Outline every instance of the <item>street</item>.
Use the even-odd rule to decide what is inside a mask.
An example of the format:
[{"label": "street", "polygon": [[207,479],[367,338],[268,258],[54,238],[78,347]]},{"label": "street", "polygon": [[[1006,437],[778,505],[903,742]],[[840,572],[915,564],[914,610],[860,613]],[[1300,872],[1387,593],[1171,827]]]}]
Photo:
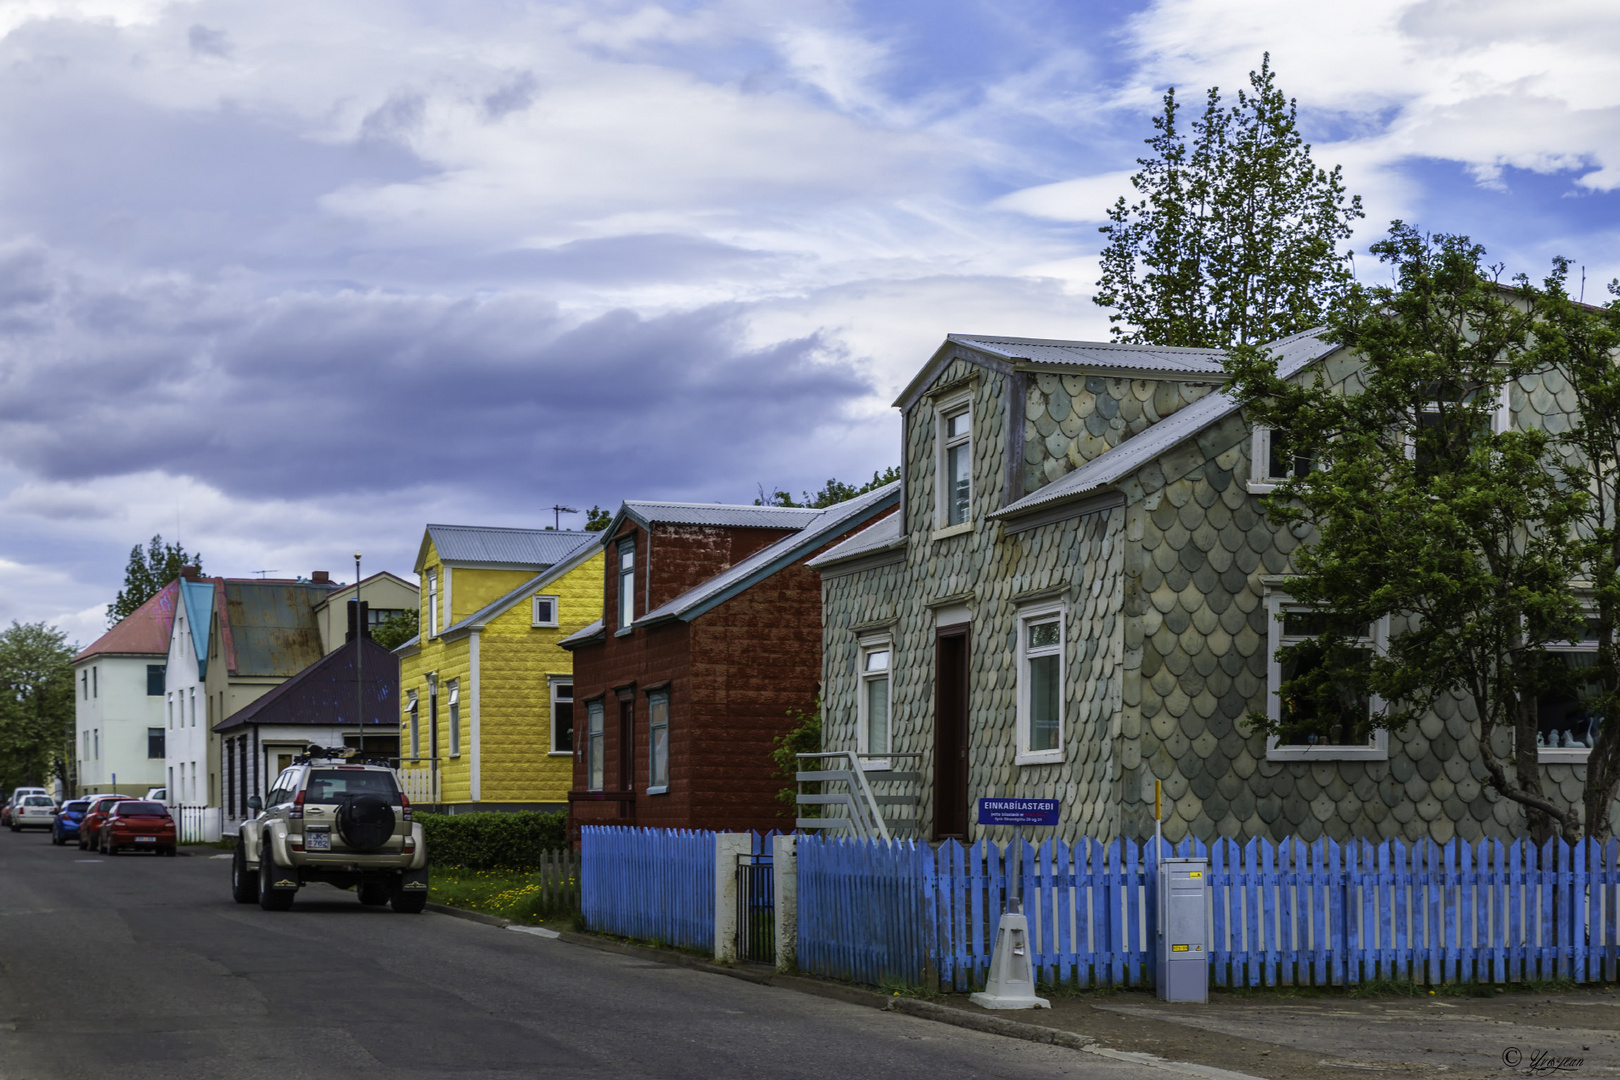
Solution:
[{"label": "street", "polygon": [[607,953],[433,913],[411,916],[362,907],[353,896],[320,884],[304,888],[290,913],[268,913],[228,898],[228,862],[206,847],[186,857],[102,856],[54,846],[39,832],[0,833],[0,1070],[2,1080],[357,1077],[799,1077],[812,1078],[1095,1077],[1107,1080],[1167,1075],[1136,1064],[971,1031],[789,991]]}]

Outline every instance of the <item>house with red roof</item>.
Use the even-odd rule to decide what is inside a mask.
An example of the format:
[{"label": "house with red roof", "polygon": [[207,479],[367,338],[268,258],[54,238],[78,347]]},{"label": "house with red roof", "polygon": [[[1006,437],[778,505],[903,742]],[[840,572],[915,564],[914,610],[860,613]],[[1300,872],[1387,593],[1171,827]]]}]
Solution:
[{"label": "house with red roof", "polygon": [[149,787],[164,784],[166,662],[180,588],[177,580],[166,585],[148,601],[75,656],[75,776],[78,793],[105,793],[144,794]]}]

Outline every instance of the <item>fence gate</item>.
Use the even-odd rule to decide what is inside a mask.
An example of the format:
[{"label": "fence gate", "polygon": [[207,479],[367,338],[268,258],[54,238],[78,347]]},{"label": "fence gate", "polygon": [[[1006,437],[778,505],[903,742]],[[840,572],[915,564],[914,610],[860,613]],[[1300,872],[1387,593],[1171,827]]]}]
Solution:
[{"label": "fence gate", "polygon": [[737,855],[738,955],[741,960],[764,963],[775,963],[773,857],[769,852]]}]

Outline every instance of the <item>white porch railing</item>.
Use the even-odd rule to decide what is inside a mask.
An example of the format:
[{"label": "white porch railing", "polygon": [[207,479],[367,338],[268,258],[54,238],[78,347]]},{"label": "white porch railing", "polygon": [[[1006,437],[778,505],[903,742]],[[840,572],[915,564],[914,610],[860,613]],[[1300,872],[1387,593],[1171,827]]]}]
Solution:
[{"label": "white porch railing", "polygon": [[222,837],[223,813],[221,807],[196,806],[181,805],[174,808],[180,843],[217,843]]},{"label": "white porch railing", "polygon": [[414,804],[436,805],[440,802],[437,770],[424,767],[410,767],[402,763],[399,773],[401,787],[408,799]]}]

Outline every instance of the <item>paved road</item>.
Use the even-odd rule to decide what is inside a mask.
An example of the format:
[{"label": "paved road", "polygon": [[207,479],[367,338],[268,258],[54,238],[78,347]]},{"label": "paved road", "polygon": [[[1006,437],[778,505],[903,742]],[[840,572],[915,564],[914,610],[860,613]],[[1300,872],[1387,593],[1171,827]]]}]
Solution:
[{"label": "paved road", "polygon": [[1072,1050],[1027,1043],[511,932],[441,915],[408,916],[363,907],[350,895],[319,884],[302,891],[291,913],[269,913],[228,899],[228,862],[205,857],[96,856],[51,846],[41,833],[0,833],[0,1080],[187,1080],[191,1078],[529,1078],[828,1078],[1094,1077],[1098,1080],[1165,1080],[1162,1071]]}]

